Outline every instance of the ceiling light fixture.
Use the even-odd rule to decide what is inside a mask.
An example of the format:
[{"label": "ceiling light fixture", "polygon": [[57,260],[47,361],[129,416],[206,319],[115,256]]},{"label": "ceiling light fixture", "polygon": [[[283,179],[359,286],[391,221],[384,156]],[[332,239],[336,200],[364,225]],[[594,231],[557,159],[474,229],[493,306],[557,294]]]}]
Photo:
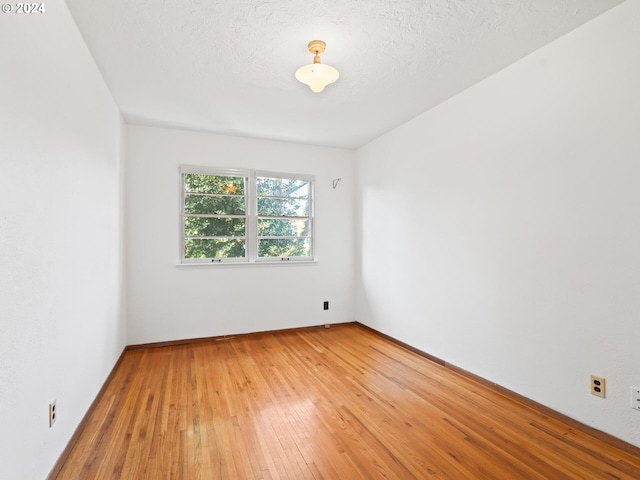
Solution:
[{"label": "ceiling light fixture", "polygon": [[339,73],[337,69],[329,65],[321,64],[319,55],[325,51],[326,45],[324,41],[318,40],[313,40],[308,45],[309,52],[314,54],[313,64],[303,66],[298,69],[295,74],[297,80],[309,86],[312,91],[318,93],[322,91],[327,85],[336,81],[339,77]]}]

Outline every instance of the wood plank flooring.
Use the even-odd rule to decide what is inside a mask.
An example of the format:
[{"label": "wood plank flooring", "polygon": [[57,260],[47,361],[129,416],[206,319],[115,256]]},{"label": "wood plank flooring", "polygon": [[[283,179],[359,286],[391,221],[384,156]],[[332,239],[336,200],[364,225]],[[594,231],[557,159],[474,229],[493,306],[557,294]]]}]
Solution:
[{"label": "wood plank flooring", "polygon": [[640,459],[547,416],[426,359],[354,324],[341,326],[238,337],[224,340],[178,346],[127,351],[74,448],[55,478],[62,479],[384,479],[640,479]]}]

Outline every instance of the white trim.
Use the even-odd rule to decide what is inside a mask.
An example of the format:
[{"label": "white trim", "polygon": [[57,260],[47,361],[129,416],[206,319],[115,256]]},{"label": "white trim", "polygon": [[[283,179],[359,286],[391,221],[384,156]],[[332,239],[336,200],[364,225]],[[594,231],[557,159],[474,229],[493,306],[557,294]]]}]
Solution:
[{"label": "white trim", "polygon": [[279,172],[257,170],[253,173],[255,173],[255,177],[272,178],[278,179],[279,178],[283,178],[293,180],[301,180],[313,183],[316,181],[314,175]]},{"label": "white trim", "polygon": [[209,175],[226,176],[250,176],[250,170],[246,169],[234,169],[226,168],[208,167],[188,165],[183,165],[179,167],[179,173],[182,174],[188,173],[193,174]]},{"label": "white trim", "polygon": [[215,262],[215,264],[203,262],[191,263],[178,263],[174,266],[178,268],[213,268],[213,269],[233,266],[234,269],[241,266],[248,267],[281,267],[287,265],[289,266],[294,265],[301,266],[305,265],[309,266],[316,265],[320,262],[314,259],[315,260],[300,260],[285,262],[277,261],[263,261],[265,260],[254,262]]},{"label": "white trim", "polygon": [[255,263],[257,259],[257,195],[254,193],[257,192],[256,176],[257,178],[256,172],[252,170],[248,178],[248,187],[251,195],[247,204],[248,215],[247,236],[249,241],[247,242],[246,247],[247,255],[250,263]]}]

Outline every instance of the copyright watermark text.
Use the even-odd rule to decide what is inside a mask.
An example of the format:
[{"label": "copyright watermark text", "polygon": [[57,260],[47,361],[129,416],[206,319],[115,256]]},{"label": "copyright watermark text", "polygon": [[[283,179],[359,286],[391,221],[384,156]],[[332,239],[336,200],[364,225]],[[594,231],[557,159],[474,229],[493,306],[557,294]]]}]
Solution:
[{"label": "copyright watermark text", "polygon": [[1,7],[2,12],[6,14],[14,13],[17,14],[42,14],[46,12],[45,3],[3,3]]}]

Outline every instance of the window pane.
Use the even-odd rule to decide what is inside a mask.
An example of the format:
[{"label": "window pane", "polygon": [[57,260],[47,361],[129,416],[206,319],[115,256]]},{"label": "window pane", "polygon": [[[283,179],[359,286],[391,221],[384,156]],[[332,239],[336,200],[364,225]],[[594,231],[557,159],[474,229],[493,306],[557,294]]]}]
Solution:
[{"label": "window pane", "polygon": [[286,236],[305,237],[310,234],[310,224],[309,220],[303,219],[296,219],[292,220],[288,219],[258,219],[258,235],[263,237],[266,236]]},{"label": "window pane", "polygon": [[216,214],[241,215],[245,214],[245,196],[209,196],[193,194],[187,194],[185,197],[185,213],[198,214]]},{"label": "window pane", "polygon": [[206,258],[244,258],[245,254],[245,238],[241,239],[185,239],[185,259]]},{"label": "window pane", "polygon": [[258,215],[263,216],[309,216],[309,199],[294,199],[266,198],[258,198],[257,201]]},{"label": "window pane", "polygon": [[260,239],[258,246],[258,256],[262,258],[267,257],[286,257],[301,256],[305,257],[310,256],[310,242],[308,238],[297,238],[293,239]]},{"label": "window pane", "polygon": [[309,182],[302,180],[297,180],[278,178],[273,178],[257,177],[257,196],[276,196],[285,197],[308,198],[309,194]]},{"label": "window pane", "polygon": [[218,218],[196,217],[185,217],[185,237],[192,237],[228,236],[245,236],[245,218]]},{"label": "window pane", "polygon": [[195,174],[184,174],[184,184],[185,192],[194,193],[235,195],[244,196],[244,177]]}]

